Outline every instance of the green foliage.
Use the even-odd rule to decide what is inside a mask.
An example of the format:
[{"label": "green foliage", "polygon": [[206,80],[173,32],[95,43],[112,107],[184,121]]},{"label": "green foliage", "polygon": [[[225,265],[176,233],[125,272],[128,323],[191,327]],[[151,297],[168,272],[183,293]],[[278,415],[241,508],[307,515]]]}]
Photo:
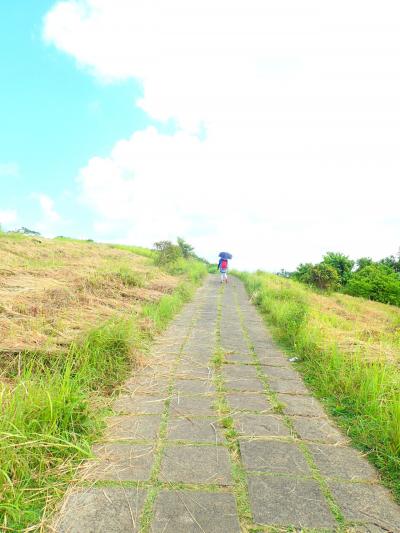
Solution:
[{"label": "green foliage", "polygon": [[322,290],[331,291],[336,290],[340,284],[340,277],[338,271],[333,267],[323,262],[322,263],[314,265],[310,263],[300,265],[295,275],[296,279],[302,282]]},{"label": "green foliage", "polygon": [[177,239],[177,243],[182,253],[182,256],[187,259],[188,258],[194,255],[194,248],[189,243],[185,242],[183,238],[179,237]]},{"label": "green foliage", "polygon": [[397,257],[396,257],[392,255],[381,260],[380,263],[381,264],[388,267],[393,271],[399,273],[400,273],[400,252]]},{"label": "green foliage", "polygon": [[[343,352],[339,346],[340,338],[324,337],[319,326],[326,318],[321,311],[313,308],[306,288],[297,283],[268,274],[239,274],[244,282],[252,300],[256,302],[269,323],[274,327],[273,332],[293,352],[298,354],[302,361],[300,368],[317,395],[321,397],[355,444],[366,453],[380,470],[387,485],[393,489],[398,498],[400,498],[400,402],[398,392],[400,385],[400,374],[395,364],[378,360],[365,359],[363,353]],[[360,273],[371,267],[367,265]]]},{"label": "green foliage", "polygon": [[16,231],[16,233],[20,233],[26,235],[34,236],[38,236],[42,235],[38,232],[25,227],[22,227]]},{"label": "green foliage", "polygon": [[155,263],[162,266],[176,261],[182,256],[182,252],[181,248],[177,245],[175,245],[170,241],[165,240],[154,243],[154,248],[156,255]]},{"label": "green foliage", "polygon": [[[88,333],[82,342],[71,345],[66,353],[58,355],[46,353],[26,353],[12,361],[6,368],[3,360],[3,375],[10,381],[0,381],[0,530],[11,531],[26,531],[42,521],[44,508],[52,510],[76,474],[76,469],[84,458],[90,456],[90,445],[101,433],[105,411],[99,408],[110,391],[123,381],[135,362],[134,354],[139,350],[145,350],[155,334],[162,330],[190,297],[194,286],[207,272],[206,265],[194,260],[182,260],[181,268],[187,280],[179,285],[172,294],[165,295],[157,302],[145,305],[139,313],[125,319],[117,318]],[[130,270],[122,268],[117,273],[125,284],[137,284],[138,279],[132,278]]]},{"label": "green foliage", "polygon": [[373,262],[372,258],[368,257],[362,257],[356,261],[357,269],[358,270],[360,270],[365,267],[373,264]]},{"label": "green foliage", "polygon": [[394,305],[400,306],[400,277],[387,266],[383,264],[371,264],[361,268],[352,275],[345,289],[345,293],[355,296],[359,296],[373,300]]},{"label": "green foliage", "polygon": [[354,261],[350,259],[346,256],[344,254],[332,252],[328,252],[323,258],[323,264],[328,265],[336,270],[339,276],[339,281],[341,286],[345,286],[350,277],[352,270],[354,266]]}]

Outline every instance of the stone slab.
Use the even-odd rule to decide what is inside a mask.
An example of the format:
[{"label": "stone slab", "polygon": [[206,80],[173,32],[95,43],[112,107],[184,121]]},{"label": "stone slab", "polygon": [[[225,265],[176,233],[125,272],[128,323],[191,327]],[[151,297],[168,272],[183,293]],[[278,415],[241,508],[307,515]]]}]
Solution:
[{"label": "stone slab", "polygon": [[99,445],[95,446],[93,450],[97,458],[94,462],[89,462],[87,474],[85,478],[93,480],[132,481],[144,481],[149,480],[154,457],[154,450],[152,446],[147,446],[120,444],[116,444]]},{"label": "stone slab", "polygon": [[196,442],[202,442],[219,444],[225,441],[223,434],[217,420],[193,418],[174,418],[170,417],[168,427],[167,440],[182,440]]},{"label": "stone slab", "polygon": [[330,446],[319,444],[309,444],[308,447],[318,468],[323,475],[330,478],[341,478],[353,481],[373,481],[377,479],[377,473],[374,467],[358,452],[350,447]]},{"label": "stone slab", "polygon": [[224,354],[226,364],[227,363],[237,363],[250,364],[254,364],[254,360],[251,354],[245,354],[228,352]]},{"label": "stone slab", "polygon": [[168,446],[165,448],[160,475],[160,480],[170,482],[199,483],[227,485],[232,485],[231,468],[228,452],[226,448],[219,446]]},{"label": "stone slab", "polygon": [[290,380],[276,379],[268,379],[270,389],[275,392],[302,395],[300,394],[308,395],[310,394],[308,390],[305,386],[301,381]]},{"label": "stone slab", "polygon": [[300,377],[299,373],[290,368],[267,366],[263,366],[263,370],[265,374],[268,378],[282,379],[287,380],[293,380],[300,381]]},{"label": "stone slab", "polygon": [[107,428],[105,434],[105,440],[123,440],[127,439],[134,440],[154,440],[157,438],[161,421],[161,415],[143,415],[133,416],[123,415],[121,416],[115,416],[107,418]]},{"label": "stone slab", "polygon": [[248,379],[244,378],[242,379],[231,380],[225,382],[226,389],[231,391],[238,390],[236,391],[253,392],[264,392],[264,387],[261,381],[257,379]]},{"label": "stone slab", "polygon": [[227,381],[246,378],[247,379],[258,379],[257,372],[255,366],[248,365],[232,364],[225,364],[222,368],[221,373],[224,379]]},{"label": "stone slab", "polygon": [[145,500],[146,492],[139,489],[106,487],[108,488],[91,488],[71,494],[67,499],[60,516],[52,530],[58,533],[101,533],[105,532],[122,533],[138,533],[140,514]]},{"label": "stone slab", "polygon": [[372,524],[383,528],[392,533],[400,533],[400,506],[396,505],[389,492],[380,486],[357,483],[346,483],[328,482],[329,487],[345,518],[350,521],[361,521],[366,524]]},{"label": "stone slab", "polygon": [[249,477],[249,486],[250,504],[254,520],[258,524],[276,526],[303,528],[334,528],[337,524],[329,509],[325,499],[317,483],[313,480],[302,480],[284,477],[254,476]]},{"label": "stone slab", "polygon": [[306,460],[302,452],[294,443],[272,440],[268,441],[262,440],[255,440],[251,441],[240,441],[240,450],[245,470],[253,471],[297,475],[310,475],[310,470]]},{"label": "stone slab", "polygon": [[282,356],[278,357],[272,357],[257,353],[260,363],[263,366],[269,366],[287,368],[291,368],[291,366],[288,360]]},{"label": "stone slab", "polygon": [[119,414],[160,414],[164,411],[164,406],[167,395],[164,397],[145,395],[122,395],[114,401],[113,406],[114,411]]},{"label": "stone slab", "polygon": [[177,380],[175,384],[175,392],[180,395],[194,395],[199,394],[216,393],[215,388],[213,382],[210,380]]},{"label": "stone slab", "polygon": [[349,440],[325,418],[317,418],[297,417],[295,416],[290,418],[298,435],[303,439],[311,441],[318,441],[330,444],[343,444]]},{"label": "stone slab", "polygon": [[290,436],[291,434],[289,429],[284,422],[283,417],[273,414],[269,415],[265,414],[242,414],[234,416],[235,427],[240,436],[248,438],[269,436],[268,437]]},{"label": "stone slab", "polygon": [[213,405],[216,399],[214,395],[196,395],[192,396],[182,395],[176,395],[171,399],[170,408],[170,415],[175,416],[193,415],[202,416],[215,416],[216,412]]},{"label": "stone slab", "polygon": [[291,415],[295,415],[311,417],[318,417],[322,418],[327,416],[326,415],[319,401],[314,398],[310,396],[299,395],[281,394],[277,394],[278,401],[284,405],[283,410],[285,414]]},{"label": "stone slab", "polygon": [[230,393],[226,395],[227,402],[230,408],[235,411],[252,411],[265,412],[272,411],[273,407],[264,394],[256,393]]},{"label": "stone slab", "polygon": [[185,491],[161,491],[156,500],[153,521],[151,525],[151,533],[198,533],[202,532],[213,533],[240,533],[240,529],[234,496],[230,494],[208,493]]}]

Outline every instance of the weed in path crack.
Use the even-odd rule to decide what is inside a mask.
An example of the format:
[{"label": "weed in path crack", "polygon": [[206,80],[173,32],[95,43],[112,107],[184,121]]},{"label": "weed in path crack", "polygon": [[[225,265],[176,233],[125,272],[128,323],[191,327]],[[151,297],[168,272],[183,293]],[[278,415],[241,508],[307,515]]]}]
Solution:
[{"label": "weed in path crack", "polygon": [[[278,401],[276,393],[270,390],[267,379],[262,370],[262,366],[260,362],[245,323],[238,300],[237,294],[235,292],[235,299],[237,311],[240,318],[243,334],[247,341],[249,347],[254,358],[258,376],[264,386],[268,398],[273,406],[275,412],[283,415],[283,420],[293,436],[298,440],[299,445],[310,468],[313,478],[318,484],[323,494],[332,513],[339,524],[343,527],[344,521],[344,517],[339,507],[335,501],[329,489],[327,482],[320,473],[307,447],[299,438],[299,436],[296,432],[290,417],[284,415],[282,404]],[[289,528],[284,531],[290,531]]]},{"label": "weed in path crack", "polygon": [[221,345],[221,335],[220,328],[222,317],[222,296],[225,292],[221,290],[219,295],[218,304],[218,316],[216,332],[216,343],[215,354],[212,362],[214,369],[214,381],[217,392],[217,396],[216,407],[221,418],[221,424],[224,430],[231,461],[231,471],[234,484],[233,489],[236,501],[238,515],[241,526],[244,531],[250,530],[252,520],[249,499],[246,474],[241,460],[238,435],[235,429],[233,419],[230,415],[230,409],[226,399],[226,391],[225,382],[221,373],[221,367],[223,363],[223,351]]}]

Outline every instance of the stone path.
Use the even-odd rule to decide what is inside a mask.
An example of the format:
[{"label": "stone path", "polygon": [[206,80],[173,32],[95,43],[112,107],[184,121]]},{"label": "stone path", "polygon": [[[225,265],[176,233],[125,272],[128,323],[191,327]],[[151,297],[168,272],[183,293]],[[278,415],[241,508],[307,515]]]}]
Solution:
[{"label": "stone path", "polygon": [[357,452],[348,446],[346,439],[326,416],[322,407],[310,394],[299,375],[273,342],[256,310],[249,302],[242,284],[233,278],[228,286],[220,287],[217,278],[210,276],[195,297],[154,346],[150,365],[127,382],[121,395],[114,405],[115,415],[110,418],[104,442],[94,448],[95,459],[87,464],[82,481],[67,497],[53,531],[60,533],[228,533],[274,531],[294,531],[400,532],[400,510],[386,490],[379,485],[376,470]]}]

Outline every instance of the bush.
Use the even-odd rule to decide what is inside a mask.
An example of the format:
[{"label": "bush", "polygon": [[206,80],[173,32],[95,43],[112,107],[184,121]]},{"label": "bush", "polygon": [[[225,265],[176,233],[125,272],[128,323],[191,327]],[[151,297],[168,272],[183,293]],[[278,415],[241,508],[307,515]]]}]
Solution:
[{"label": "bush", "polygon": [[335,269],[338,273],[340,285],[344,287],[350,278],[354,265],[354,261],[350,259],[346,256],[344,254],[332,252],[328,252],[323,258],[323,264],[328,265]]},{"label": "bush", "polygon": [[345,293],[355,296],[359,296],[384,303],[400,306],[400,277],[390,268],[382,264],[371,264],[361,268],[352,275],[345,289]]},{"label": "bush", "polygon": [[154,244],[154,249],[156,253],[156,257],[155,262],[158,265],[165,265],[169,263],[172,263],[178,260],[183,255],[181,249],[178,245],[174,245],[171,241],[160,241],[155,243]]},{"label": "bush", "polygon": [[332,291],[336,289],[340,286],[340,277],[338,271],[333,267],[323,262],[313,266],[311,263],[301,264],[293,277],[297,280],[322,290]]}]

